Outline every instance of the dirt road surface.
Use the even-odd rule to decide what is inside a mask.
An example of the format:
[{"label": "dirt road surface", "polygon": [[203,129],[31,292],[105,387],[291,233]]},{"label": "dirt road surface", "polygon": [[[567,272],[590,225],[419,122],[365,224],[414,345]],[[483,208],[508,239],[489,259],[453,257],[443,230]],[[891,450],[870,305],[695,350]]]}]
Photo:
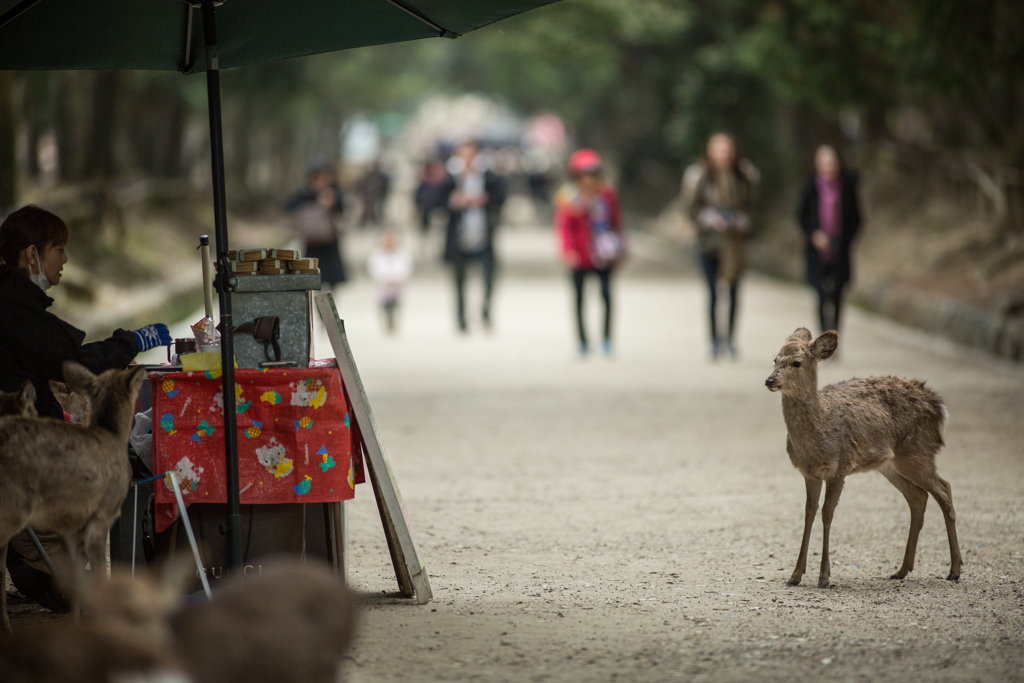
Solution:
[{"label": "dirt road surface", "polygon": [[[456,333],[450,281],[437,267],[421,267],[406,296],[399,335],[385,337],[365,277],[341,290],[339,303],[361,372],[426,565],[435,599],[422,607],[399,598],[371,492],[365,487],[350,504],[351,582],[368,596],[358,639],[344,670],[348,681],[769,681],[852,680],[1024,681],[1024,370],[851,310],[842,331],[839,357],[820,366],[822,384],[855,376],[895,374],[925,379],[944,397],[951,412],[938,470],[952,485],[965,564],[960,583],[947,582],[949,551],[938,505],[928,506],[915,570],[904,582],[887,579],[901,561],[910,515],[902,496],[877,473],[849,477],[832,528],[832,588],[815,587],[821,524],[815,524],[809,573],[801,587],[786,586],[798,552],[804,501],[803,479],[787,460],[780,398],[764,388],[774,354],[793,328],[814,325],[809,291],[752,277],[744,284],[738,361],[711,363],[706,342],[703,284],[693,272],[643,246],[616,284],[615,357],[578,358],[572,330],[570,283],[553,262],[549,235],[537,230],[518,229],[504,235],[504,266],[496,298],[494,332]],[[350,249],[353,266],[362,260],[370,240],[358,236]],[[597,332],[597,285],[589,293],[592,331]],[[332,355],[322,332],[316,341],[319,356]]]}]

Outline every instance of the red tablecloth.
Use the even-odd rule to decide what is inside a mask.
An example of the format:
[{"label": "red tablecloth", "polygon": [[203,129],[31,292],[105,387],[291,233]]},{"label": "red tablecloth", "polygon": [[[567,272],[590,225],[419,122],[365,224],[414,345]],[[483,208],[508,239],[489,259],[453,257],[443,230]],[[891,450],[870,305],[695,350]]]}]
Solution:
[{"label": "red tablecloth", "polygon": [[[240,501],[244,504],[317,502],[334,502],[354,498],[354,485],[363,480],[362,466],[359,447],[339,373],[335,366],[309,369],[236,369],[237,418]],[[185,503],[227,503],[224,452],[224,406],[220,371],[202,372],[150,373],[153,393],[153,462],[157,475],[173,469],[178,475]],[[156,485],[157,532],[167,528],[176,516],[175,499],[167,477]]]}]

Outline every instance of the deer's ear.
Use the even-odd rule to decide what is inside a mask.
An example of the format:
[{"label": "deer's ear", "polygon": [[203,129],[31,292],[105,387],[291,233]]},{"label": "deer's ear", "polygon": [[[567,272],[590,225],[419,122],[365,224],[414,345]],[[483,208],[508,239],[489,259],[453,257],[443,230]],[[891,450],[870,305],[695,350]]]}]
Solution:
[{"label": "deer's ear", "polygon": [[96,385],[96,375],[80,364],[70,361],[63,363],[64,379],[65,383],[76,393],[90,395],[95,391]]},{"label": "deer's ear", "polygon": [[810,350],[813,355],[820,360],[824,360],[832,356],[838,347],[838,334],[834,331],[827,331],[817,338],[811,345]]},{"label": "deer's ear", "polygon": [[798,328],[790,335],[789,339],[810,343],[813,337],[809,329],[803,327]]},{"label": "deer's ear", "polygon": [[23,385],[20,392],[20,398],[23,416],[33,416],[38,415],[35,408],[36,394],[35,388],[30,380],[26,380]]},{"label": "deer's ear", "polygon": [[147,372],[145,366],[141,365],[136,365],[131,367],[126,371],[127,379],[126,383],[130,391],[137,391],[147,376]]}]

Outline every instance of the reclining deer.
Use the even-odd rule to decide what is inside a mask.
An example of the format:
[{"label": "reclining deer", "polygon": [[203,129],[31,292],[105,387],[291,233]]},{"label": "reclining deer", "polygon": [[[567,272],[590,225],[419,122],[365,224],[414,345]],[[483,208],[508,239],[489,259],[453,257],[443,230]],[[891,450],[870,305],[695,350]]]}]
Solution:
[{"label": "reclining deer", "polygon": [[[89,425],[83,426],[43,417],[17,416],[0,417],[0,586],[6,577],[6,556],[9,540],[27,526],[62,535],[71,556],[79,564],[83,553],[96,571],[105,571],[105,544],[108,531],[119,515],[121,505],[128,492],[130,473],[127,463],[127,443],[136,399],[146,372],[140,365],[122,371],[109,370],[97,377],[80,364],[64,363],[65,381],[77,392],[89,396],[92,406]],[[6,591],[0,591],[0,610],[5,628],[11,629],[6,607]]]},{"label": "reclining deer", "polygon": [[847,475],[877,469],[903,494],[911,510],[911,524],[903,563],[891,579],[904,579],[914,567],[916,549],[929,493],[943,511],[952,560],[947,580],[956,581],[960,576],[962,560],[955,529],[955,515],[949,483],[936,474],[935,455],[943,445],[942,429],[948,414],[941,397],[920,381],[891,376],[849,380],[826,386],[819,392],[817,386],[817,364],[831,357],[838,345],[838,333],[829,330],[813,341],[808,329],[800,327],[787,339],[775,359],[775,368],[765,383],[770,391],[782,393],[783,412],[788,432],[786,449],[794,466],[804,475],[806,486],[805,522],[799,558],[788,585],[798,585],[805,571],[810,535],[823,482],[826,490],[822,509],[823,541],[819,587],[828,588],[830,575],[829,542],[830,525]]}]

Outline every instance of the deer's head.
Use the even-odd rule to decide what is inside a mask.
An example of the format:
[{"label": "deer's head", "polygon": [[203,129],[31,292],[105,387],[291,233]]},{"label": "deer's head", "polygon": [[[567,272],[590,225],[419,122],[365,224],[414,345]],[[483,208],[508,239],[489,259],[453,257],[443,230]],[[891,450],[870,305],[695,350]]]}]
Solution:
[{"label": "deer's head", "polygon": [[146,377],[145,367],[140,365],[131,366],[125,370],[108,370],[97,376],[80,364],[72,362],[66,362],[63,367],[65,381],[73,391],[88,397],[91,405],[89,427],[102,428],[126,438],[130,425],[137,397],[142,383]]},{"label": "deer's head", "polygon": [[817,364],[833,355],[838,345],[838,334],[834,331],[827,331],[813,341],[811,332],[806,328],[801,327],[794,331],[781,348],[774,360],[775,368],[764,383],[770,391],[781,391],[785,393],[797,393],[808,390],[817,391]]},{"label": "deer's head", "polygon": [[180,555],[169,560],[160,573],[141,572],[133,577],[129,571],[114,567],[109,578],[102,576],[83,577],[79,569],[77,585],[87,620],[92,623],[123,627],[159,646],[169,646],[174,642],[168,620],[185,606],[185,591],[195,583],[196,569],[189,556]]},{"label": "deer's head", "polygon": [[32,417],[38,414],[35,407],[36,394],[34,386],[30,380],[26,380],[18,392],[0,392],[0,416],[17,416]]}]

